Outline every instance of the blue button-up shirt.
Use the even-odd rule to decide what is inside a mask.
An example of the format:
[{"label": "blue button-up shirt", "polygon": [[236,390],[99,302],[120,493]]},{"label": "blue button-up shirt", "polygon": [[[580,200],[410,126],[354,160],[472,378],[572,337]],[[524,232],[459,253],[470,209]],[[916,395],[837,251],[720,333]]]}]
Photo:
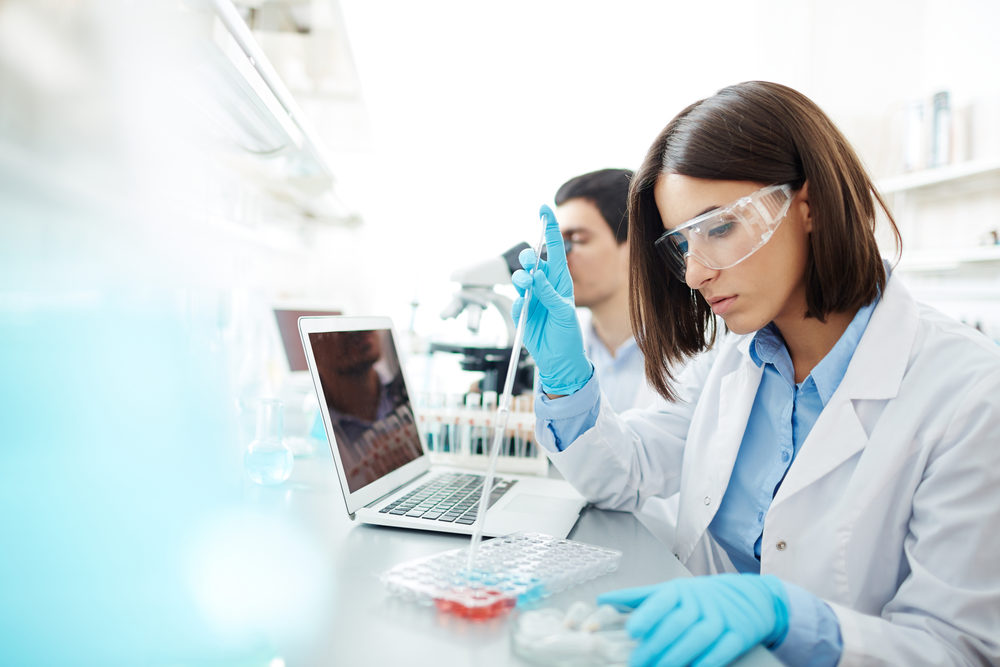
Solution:
[{"label": "blue button-up shirt", "polygon": [[644,358],[634,339],[630,337],[612,353],[598,335],[592,321],[592,317],[587,309],[577,309],[582,330],[585,353],[594,367],[594,374],[600,378],[600,388],[603,395],[614,410],[619,413],[635,407],[646,407],[656,396],[645,380]]},{"label": "blue button-up shirt", "polygon": [[725,550],[739,572],[759,572],[763,525],[770,504],[788,469],[823,409],[840,383],[874,309],[875,302],[860,309],[835,345],[800,384],[795,382],[793,365],[789,353],[779,332],[773,324],[767,325],[754,336],[749,349],[751,360],[759,367],[763,366],[763,373],[731,477],[720,507],[708,529]]},{"label": "blue button-up shirt", "polygon": [[[771,323],[759,331],[752,339],[749,351],[753,363],[764,369],[727,489],[709,530],[740,572],[759,573],[762,534],[767,512],[776,491],[821,412],[841,382],[877,303],[877,299],[859,310],[836,344],[801,383],[795,383],[792,361],[779,331]],[[773,651],[786,664],[833,665],[839,660],[842,649],[838,623],[831,609],[823,601],[797,586],[785,583],[789,599],[791,624],[786,639]],[[594,425],[599,408],[599,392],[596,379],[592,379],[582,390],[570,396],[551,401],[542,395],[536,402],[536,418],[549,422],[557,447],[561,450]],[[580,410],[589,402],[594,402],[591,410]]]}]

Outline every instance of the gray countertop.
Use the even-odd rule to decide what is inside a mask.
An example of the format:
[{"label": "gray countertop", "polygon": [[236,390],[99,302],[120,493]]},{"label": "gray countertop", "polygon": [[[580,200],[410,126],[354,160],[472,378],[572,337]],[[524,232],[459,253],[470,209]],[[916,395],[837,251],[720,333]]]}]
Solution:
[{"label": "gray countertop", "polygon": [[[388,594],[379,579],[380,574],[401,562],[468,545],[468,537],[403,529],[363,525],[349,520],[334,473],[329,453],[298,460],[291,480],[277,487],[258,487],[247,482],[247,504],[273,512],[306,529],[322,554],[329,578],[321,584],[329,590],[320,591],[323,604],[312,630],[273,648],[286,665],[388,665],[403,664],[415,666],[472,665],[479,667],[528,664],[512,652],[510,640],[511,614],[483,621],[473,621],[446,614]],[[597,594],[610,590],[653,583],[689,574],[670,552],[631,514],[587,507],[568,538],[622,551],[618,570],[552,595],[541,604],[564,610],[577,599],[592,603]],[[738,663],[746,666],[780,664],[766,651],[758,647]]]}]

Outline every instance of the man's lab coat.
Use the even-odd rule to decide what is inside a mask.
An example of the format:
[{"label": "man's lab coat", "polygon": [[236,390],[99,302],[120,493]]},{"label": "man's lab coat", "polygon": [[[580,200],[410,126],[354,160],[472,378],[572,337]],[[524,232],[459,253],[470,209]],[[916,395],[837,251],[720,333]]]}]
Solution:
[{"label": "man's lab coat", "polygon": [[[840,384],[805,440],[772,502],[763,528],[761,570],[799,585],[827,601],[839,619],[844,648],[840,664],[928,665],[1000,663],[1000,347],[971,329],[915,302],[896,276],[892,276]],[[684,373],[682,390],[688,401],[620,417],[603,404],[595,426],[561,452],[549,453],[554,464],[589,500],[604,508],[632,511],[650,497],[665,497],[680,489],[680,508],[673,552],[695,575],[734,571],[728,557],[707,531],[726,489],[762,373],[747,354],[752,334],[724,338],[713,364],[693,362]],[[538,422],[538,438],[553,440],[545,421]]]}]

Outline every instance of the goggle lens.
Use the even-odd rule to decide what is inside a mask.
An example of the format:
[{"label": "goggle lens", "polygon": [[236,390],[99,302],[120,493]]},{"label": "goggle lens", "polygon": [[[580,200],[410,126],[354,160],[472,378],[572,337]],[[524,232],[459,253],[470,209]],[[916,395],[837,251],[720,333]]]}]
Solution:
[{"label": "goggle lens", "polygon": [[745,260],[769,240],[787,213],[792,197],[792,188],[786,184],[765,187],[723,208],[699,216],[660,236],[654,244],[666,265],[681,281],[685,280],[687,258],[692,257],[705,266],[715,270],[729,268]]}]

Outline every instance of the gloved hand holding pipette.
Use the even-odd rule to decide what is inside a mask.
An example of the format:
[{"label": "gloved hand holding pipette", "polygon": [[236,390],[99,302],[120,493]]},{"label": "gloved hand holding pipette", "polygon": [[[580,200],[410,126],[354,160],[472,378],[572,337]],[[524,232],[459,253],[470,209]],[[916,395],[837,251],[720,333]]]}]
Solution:
[{"label": "gloved hand holding pipette", "polygon": [[[582,333],[575,311],[572,280],[568,269],[563,241],[554,213],[547,205],[542,205],[539,215],[545,219],[545,243],[549,260],[541,261],[533,279],[528,270],[517,270],[512,277],[512,281],[520,296],[514,303],[512,309],[513,320],[518,321],[526,290],[531,287],[532,292],[524,335],[524,344],[534,359],[538,369],[543,391],[552,395],[567,395],[579,391],[590,379],[595,369],[584,353]],[[536,262],[535,250],[525,249],[518,257],[524,269],[530,269]]]}]

